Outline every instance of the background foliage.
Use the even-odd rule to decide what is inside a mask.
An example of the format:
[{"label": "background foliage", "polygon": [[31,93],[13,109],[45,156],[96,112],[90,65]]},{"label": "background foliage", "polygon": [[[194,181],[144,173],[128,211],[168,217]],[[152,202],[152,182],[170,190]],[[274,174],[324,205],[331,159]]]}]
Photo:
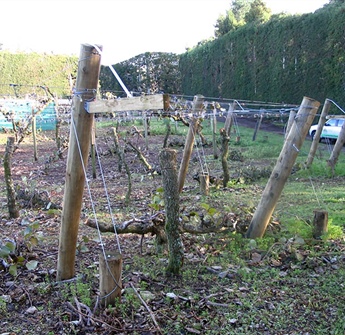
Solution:
[{"label": "background foliage", "polygon": [[10,53],[6,51],[0,51],[0,94],[5,96],[10,95],[17,95],[21,96],[27,94],[31,94],[44,95],[41,86],[46,86],[50,88],[52,93],[56,93],[59,97],[71,96],[71,83],[76,76],[78,59],[77,57],[70,56],[33,53]]},{"label": "background foliage", "polygon": [[[134,92],[140,93],[155,93],[159,92],[172,93],[180,93],[180,74],[178,66],[179,62],[179,56],[173,53],[147,52],[115,65],[114,68],[128,89]],[[102,66],[100,77],[101,87],[102,90],[112,90],[116,95],[123,94],[123,90],[109,68]]]},{"label": "background foliage", "polygon": [[186,94],[193,94],[197,92],[208,96],[280,102],[299,103],[303,95],[310,96],[322,102],[325,98],[335,99],[338,103],[344,104],[345,72],[345,25],[345,8],[344,1],[336,1],[313,13],[298,16],[276,15],[265,23],[260,24],[256,22],[246,24],[210,42],[198,46],[182,55],[180,61],[180,70],[182,74],[182,91]]},{"label": "background foliage", "polygon": [[[298,104],[303,96],[309,96],[323,102],[325,98],[334,100],[341,105],[345,105],[345,0],[331,0],[329,4],[314,13],[293,16],[284,14],[272,15],[267,22],[268,12],[259,0],[247,2],[240,0],[234,0],[232,8],[219,18],[215,25],[215,39],[201,42],[181,55],[171,53],[147,52],[113,66],[129,90],[140,94],[160,92],[189,95],[202,94],[206,96]],[[23,94],[39,90],[41,85],[47,86],[61,97],[71,95],[71,86],[76,75],[78,58],[73,57],[32,53],[28,54],[19,53],[13,54],[0,50],[0,94],[9,96],[19,92]],[[116,96],[123,96],[124,92],[108,67],[102,66],[100,77],[101,90]],[[22,85],[15,87],[9,84],[17,84]]]}]

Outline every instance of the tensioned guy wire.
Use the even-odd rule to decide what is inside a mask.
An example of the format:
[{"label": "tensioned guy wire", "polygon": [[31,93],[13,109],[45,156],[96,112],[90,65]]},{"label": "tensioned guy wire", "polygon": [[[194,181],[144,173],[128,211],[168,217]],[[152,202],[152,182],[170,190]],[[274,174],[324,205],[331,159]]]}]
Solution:
[{"label": "tensioned guy wire", "polygon": [[121,255],[121,249],[120,244],[119,237],[117,233],[116,224],[115,222],[113,213],[108,192],[106,185],[105,177],[104,176],[102,164],[100,158],[100,156],[98,150],[97,143],[95,140],[95,149],[97,157],[98,163],[100,169],[100,173],[102,178],[103,185],[106,196],[107,201],[108,209],[110,213],[112,222],[113,225],[116,238],[119,252]]},{"label": "tensioned guy wire", "polygon": [[[84,162],[82,158],[82,154],[79,140],[75,124],[73,117],[73,115],[71,115],[71,122],[77,145],[80,157],[82,167],[85,178],[87,188],[89,197],[90,199],[92,209],[96,224],[97,228],[98,235],[100,242],[102,250],[102,252],[106,265],[107,269],[110,274],[116,285],[114,289],[109,293],[105,296],[101,297],[103,299],[107,297],[113,293],[116,289],[116,287],[120,287],[110,268],[107,260],[107,256],[105,250],[104,245],[101,234],[99,225],[93,200],[89,183],[87,177],[86,170]],[[118,245],[121,254],[119,242]]]}]

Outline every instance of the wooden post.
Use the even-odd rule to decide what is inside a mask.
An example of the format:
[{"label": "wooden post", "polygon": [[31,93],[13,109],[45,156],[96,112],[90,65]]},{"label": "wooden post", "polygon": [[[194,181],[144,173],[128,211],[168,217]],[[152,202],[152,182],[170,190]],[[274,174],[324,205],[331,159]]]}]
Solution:
[{"label": "wooden post", "polygon": [[306,164],[306,166],[308,169],[311,165],[315,156],[316,151],[319,143],[323,127],[326,121],[326,116],[328,115],[331,105],[331,101],[328,99],[326,99],[323,107],[316,132],[313,138],[312,144],[309,152]]},{"label": "wooden post", "polygon": [[178,275],[183,264],[184,255],[183,244],[179,231],[179,193],[177,180],[176,151],[169,148],[161,150],[159,157],[162,173],[166,218],[166,222],[165,227],[169,250],[169,263],[166,272],[169,274]]},{"label": "wooden post", "polygon": [[122,283],[122,257],[120,253],[115,251],[110,252],[101,253],[99,257],[99,264],[100,286],[100,295],[101,303],[104,307],[108,307],[110,305],[115,306],[116,300],[120,301],[121,297]]},{"label": "wooden post", "polygon": [[201,194],[205,195],[209,195],[209,174],[206,172],[200,174],[200,188]]},{"label": "wooden post", "polygon": [[256,124],[256,125],[253,136],[252,140],[255,141],[256,139],[257,133],[260,128],[262,121],[263,117],[263,113],[261,111],[260,116]]},{"label": "wooden post", "polygon": [[93,179],[96,179],[97,176],[96,171],[96,154],[95,150],[96,132],[95,119],[93,119],[93,122],[91,130],[91,150],[92,168],[92,173]]},{"label": "wooden post", "polygon": [[313,237],[317,239],[320,239],[323,234],[327,232],[328,228],[328,212],[323,210],[316,210],[314,211],[313,228]]},{"label": "wooden post", "polygon": [[332,174],[334,177],[334,172],[335,166],[339,157],[339,155],[344,145],[345,141],[345,122],[344,122],[341,129],[336,142],[333,148],[333,150],[328,161],[327,162],[329,167],[331,168]]},{"label": "wooden post", "polygon": [[286,182],[291,173],[292,168],[309,129],[320,104],[319,102],[308,97],[304,97],[291,129],[282,149],[282,150],[265,188],[259,204],[254,214],[250,225],[246,233],[246,237],[251,238],[255,238],[263,236],[268,225],[272,214]]},{"label": "wooden post", "polygon": [[212,124],[212,135],[213,151],[213,155],[214,159],[218,159],[217,145],[216,140],[217,124],[216,111],[215,102],[214,105],[213,113]]},{"label": "wooden post", "polygon": [[148,124],[147,111],[144,111],[144,129],[145,145],[147,151],[148,149]]},{"label": "wooden post", "polygon": [[91,131],[93,122],[93,115],[86,112],[84,105],[85,101],[93,99],[98,84],[101,58],[95,47],[90,45],[82,45],[80,53],[75,94],[73,101],[74,105],[72,112],[72,118],[69,143],[69,148],[67,160],[65,186],[59,243],[57,274],[57,280],[59,281],[72,278],[75,274],[75,270],[74,266],[78,232],[85,178],[83,167],[87,165],[90,148]]},{"label": "wooden post", "polygon": [[37,141],[36,124],[36,117],[34,107],[32,107],[32,132],[33,138],[34,156],[34,160],[36,161],[38,160],[37,145]]},{"label": "wooden post", "polygon": [[[189,163],[193,148],[194,144],[195,135],[197,131],[199,124],[199,119],[193,116],[189,124],[189,130],[187,136],[183,155],[179,171],[178,179],[179,191],[181,193],[183,188],[188,168]],[[204,98],[202,95],[197,95],[194,97],[192,113],[200,113],[203,106]]]},{"label": "wooden post", "polygon": [[292,110],[290,112],[288,121],[285,134],[285,137],[286,139],[291,129],[294,119],[296,115],[296,111]]}]

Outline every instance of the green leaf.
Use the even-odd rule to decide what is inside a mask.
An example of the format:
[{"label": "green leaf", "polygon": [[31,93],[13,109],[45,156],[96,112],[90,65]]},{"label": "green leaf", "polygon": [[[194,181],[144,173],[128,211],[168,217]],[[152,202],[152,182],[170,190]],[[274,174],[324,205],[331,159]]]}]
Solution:
[{"label": "green leaf", "polygon": [[33,260],[30,261],[25,264],[27,265],[25,265],[28,270],[35,270],[37,268],[38,262],[39,261]]},{"label": "green leaf", "polygon": [[16,243],[14,242],[8,242],[4,245],[13,253],[15,251],[16,247]]},{"label": "green leaf", "polygon": [[0,250],[0,258],[6,258],[11,252],[11,250],[7,247],[9,246],[4,245]]},{"label": "green leaf", "polygon": [[31,224],[32,229],[38,229],[40,225],[39,226],[39,222],[35,222]]},{"label": "green leaf", "polygon": [[212,216],[218,212],[217,209],[213,208],[209,208],[208,211],[208,213]]},{"label": "green leaf", "polygon": [[205,203],[201,203],[201,207],[208,211],[210,207],[209,205]]},{"label": "green leaf", "polygon": [[37,246],[38,244],[38,238],[34,236],[33,235],[30,239],[30,242],[31,246]]},{"label": "green leaf", "polygon": [[32,233],[32,227],[31,226],[27,226],[24,231],[23,233],[25,238],[26,237]]},{"label": "green leaf", "polygon": [[156,192],[161,193],[163,193],[164,192],[164,188],[162,187],[158,188],[157,188]]},{"label": "green leaf", "polygon": [[18,265],[14,264],[10,266],[9,269],[9,273],[14,277],[18,276],[17,275],[17,266]]}]

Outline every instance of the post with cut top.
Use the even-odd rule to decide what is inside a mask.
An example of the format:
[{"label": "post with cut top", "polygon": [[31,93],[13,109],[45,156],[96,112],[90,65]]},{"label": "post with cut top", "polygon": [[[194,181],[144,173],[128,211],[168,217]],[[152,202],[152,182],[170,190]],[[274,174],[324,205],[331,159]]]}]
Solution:
[{"label": "post with cut top", "polygon": [[99,287],[100,293],[100,301],[102,306],[107,307],[110,305],[114,306],[116,302],[120,302],[121,297],[122,283],[122,256],[120,252],[114,251],[109,251],[104,253],[106,254],[101,253],[99,259],[99,267],[100,283]]},{"label": "post with cut top", "polygon": [[259,204],[254,214],[246,235],[249,238],[263,237],[278,200],[281,194],[285,184],[290,174],[299,152],[304,141],[307,133],[312,123],[316,113],[320,105],[319,101],[306,97],[304,97],[291,129],[285,141],[279,157],[264,190]]},{"label": "post with cut top", "polygon": [[101,56],[98,51],[103,47],[82,44],[80,53],[76,84],[75,93],[73,100],[72,116],[66,171],[64,197],[59,242],[57,273],[57,281],[73,278],[75,274],[75,259],[79,224],[81,211],[85,180],[84,168],[87,164],[90,150],[91,134],[94,115],[88,113],[85,109],[85,102],[94,99],[97,88],[99,77],[101,60]]}]

